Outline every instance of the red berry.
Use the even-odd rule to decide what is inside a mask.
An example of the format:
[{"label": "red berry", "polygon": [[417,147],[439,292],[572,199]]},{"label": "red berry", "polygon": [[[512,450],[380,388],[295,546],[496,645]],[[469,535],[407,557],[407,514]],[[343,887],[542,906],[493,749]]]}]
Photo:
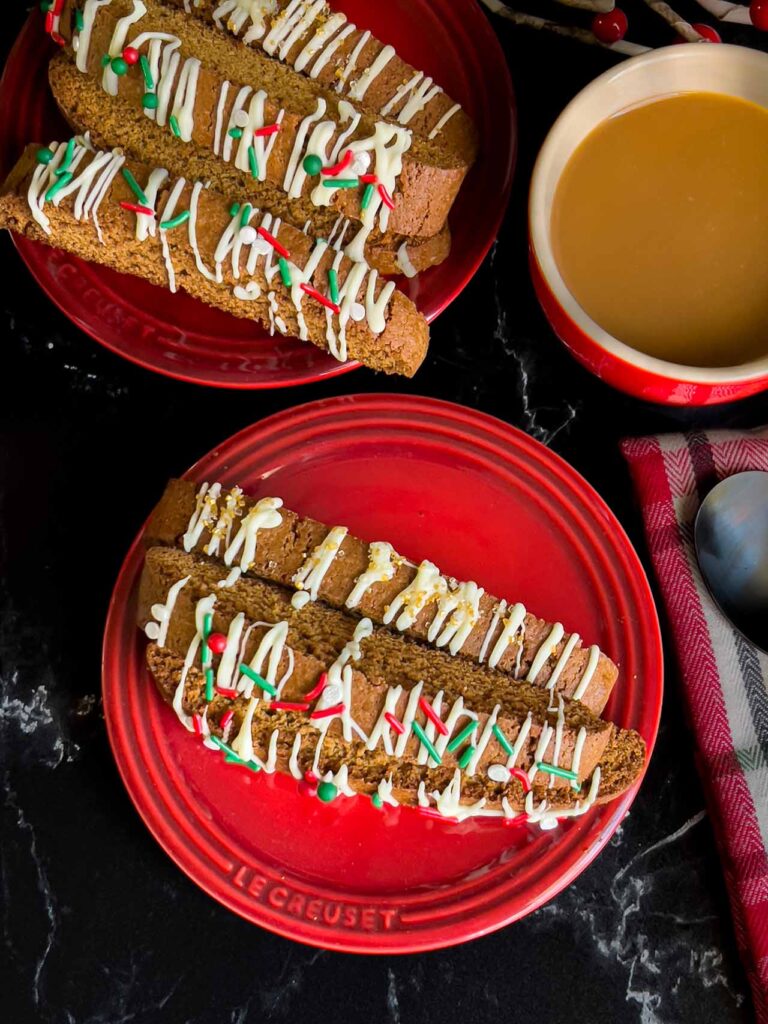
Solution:
[{"label": "red berry", "polygon": [[139,51],[133,47],[125,47],[122,53],[123,58],[128,65],[135,65],[139,60]]},{"label": "red berry", "polygon": [[208,638],[208,645],[211,651],[216,654],[222,654],[226,648],[227,644],[227,638],[224,634],[218,633],[212,633]]},{"label": "red berry", "polygon": [[597,14],[592,20],[592,32],[599,41],[606,44],[612,44],[624,38],[628,29],[628,18],[619,7],[610,12]]},{"label": "red berry", "polygon": [[722,43],[722,40],[718,32],[711,26],[701,23],[696,23],[691,26],[707,41],[713,43]]},{"label": "red berry", "polygon": [[752,23],[757,29],[764,31],[768,31],[768,0],[752,0],[750,7],[750,15]]}]

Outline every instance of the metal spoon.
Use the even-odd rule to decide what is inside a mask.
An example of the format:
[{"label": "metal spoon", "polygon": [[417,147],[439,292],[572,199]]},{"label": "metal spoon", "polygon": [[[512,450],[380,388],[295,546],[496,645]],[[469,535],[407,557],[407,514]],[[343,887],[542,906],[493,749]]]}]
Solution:
[{"label": "metal spoon", "polygon": [[724,480],[712,489],[700,507],[695,524],[695,547],[700,568],[712,595],[721,610],[744,636],[768,654],[768,472],[741,472]]}]

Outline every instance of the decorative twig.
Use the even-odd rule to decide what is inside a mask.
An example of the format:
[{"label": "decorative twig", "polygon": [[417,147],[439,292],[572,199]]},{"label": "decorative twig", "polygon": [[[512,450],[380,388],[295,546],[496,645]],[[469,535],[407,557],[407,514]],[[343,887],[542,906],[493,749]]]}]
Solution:
[{"label": "decorative twig", "polygon": [[722,21],[748,25],[752,24],[749,8],[743,4],[728,2],[728,0],[697,0],[697,3],[712,15]]},{"label": "decorative twig", "polygon": [[681,36],[688,42],[699,42],[703,41],[703,37],[695,30],[691,24],[683,19],[663,0],[645,0],[646,4],[669,24]]},{"label": "decorative twig", "polygon": [[606,44],[599,41],[591,31],[586,29],[563,25],[537,16],[515,11],[508,7],[500,0],[482,0],[485,6],[495,13],[507,19],[516,24],[546,31],[593,45],[597,45],[617,53],[632,56],[646,52],[651,48],[622,40],[612,44]]},{"label": "decorative twig", "polygon": [[615,0],[557,0],[563,5],[588,10],[598,13],[607,13],[613,10],[615,6]]}]

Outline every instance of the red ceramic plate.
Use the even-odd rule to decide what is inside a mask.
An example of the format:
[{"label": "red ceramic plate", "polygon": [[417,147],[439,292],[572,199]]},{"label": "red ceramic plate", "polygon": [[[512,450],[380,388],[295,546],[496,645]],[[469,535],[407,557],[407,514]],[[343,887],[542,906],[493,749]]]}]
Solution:
[{"label": "red ceramic plate", "polygon": [[[365,799],[340,800],[329,806],[300,794],[292,777],[257,775],[225,764],[184,730],[156,693],[143,661],[146,642],[135,625],[135,597],[142,561],[140,537],[127,557],[114,591],[105,632],[103,674],[105,714],[116,761],[131,796],[150,830],[176,863],[210,895],[246,919],[292,939],[327,948],[357,952],[410,952],[441,947],[480,936],[530,913],[572,881],[598,854],[625,815],[636,791],[549,832],[510,829],[494,818],[454,824],[424,817],[410,807],[378,811]],[[415,397],[362,395],[309,404],[262,421],[223,443],[188,472],[192,478],[242,483],[253,495],[281,495],[288,505],[328,523],[342,523],[366,538],[386,538],[411,559],[432,558],[449,574],[476,580],[493,593],[524,598],[536,612],[553,620],[560,616],[617,660],[623,673],[607,711],[615,722],[638,729],[653,749],[662,702],[662,657],[657,616],[644,572],[623,530],[601,499],[569,465],[526,435],[490,417],[447,403]]]},{"label": "red ceramic plate", "polygon": [[[296,385],[335,376],[357,367],[357,363],[341,364],[312,345],[280,337],[270,338],[260,325],[219,312],[184,295],[171,296],[167,291],[79,260],[47,246],[19,239],[15,240],[21,256],[46,294],[78,327],[111,350],[140,365],[175,378],[213,386],[255,389]],[[514,98],[505,58],[491,27],[475,0],[391,0],[375,5],[368,0],[335,0],[334,6],[396,46],[402,57],[427,71],[466,107],[477,123],[481,138],[481,156],[464,186],[450,218],[454,240],[450,258],[412,281],[402,278],[401,284],[430,322],[466,287],[496,236],[509,197],[516,149]],[[47,61],[56,48],[45,38],[39,12],[32,13],[10,55],[0,85],[0,155],[7,171],[26,143],[70,135],[47,87]]]}]

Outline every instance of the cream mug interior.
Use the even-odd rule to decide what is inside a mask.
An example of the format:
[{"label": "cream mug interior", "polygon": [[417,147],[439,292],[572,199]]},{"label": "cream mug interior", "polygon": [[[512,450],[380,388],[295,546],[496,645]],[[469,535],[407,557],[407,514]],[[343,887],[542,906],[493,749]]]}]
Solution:
[{"label": "cream mug interior", "polygon": [[716,44],[690,44],[667,47],[630,59],[596,79],[574,98],[553,126],[541,150],[533,173],[529,206],[530,241],[542,273],[560,306],[581,331],[603,348],[624,361],[673,380],[709,384],[748,380],[768,373],[768,355],[738,366],[711,368],[688,367],[649,356],[626,345],[599,326],[580,306],[566,286],[554,257],[551,236],[551,220],[554,197],[560,177],[574,150],[599,123],[628,108],[680,92],[702,91],[724,94],[752,101],[768,109],[768,54],[744,47]]}]

